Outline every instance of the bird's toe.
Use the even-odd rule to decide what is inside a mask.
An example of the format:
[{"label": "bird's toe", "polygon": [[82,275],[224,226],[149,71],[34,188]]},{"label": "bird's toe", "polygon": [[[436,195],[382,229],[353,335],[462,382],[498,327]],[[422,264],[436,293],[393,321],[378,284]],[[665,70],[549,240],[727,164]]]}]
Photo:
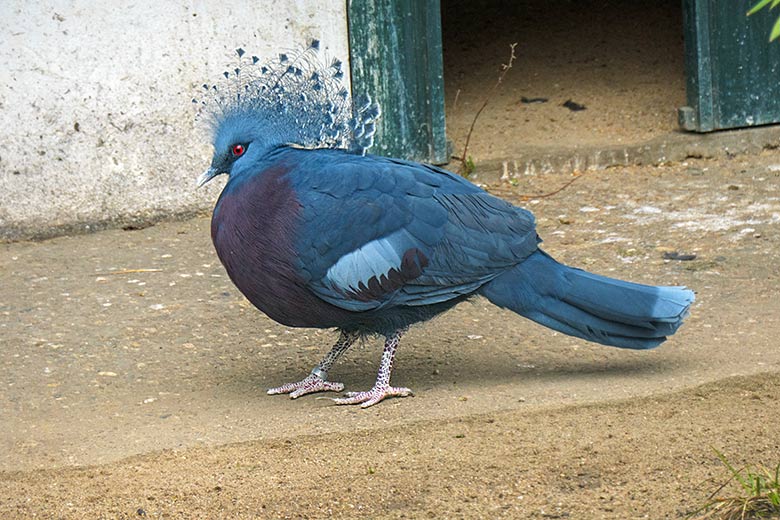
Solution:
[{"label": "bird's toe", "polygon": [[295,383],[289,383],[276,388],[272,388],[267,391],[267,395],[285,394],[289,394],[291,399],[295,399],[304,395],[312,393],[328,391],[341,392],[344,388],[344,384],[337,382],[333,382],[327,381],[316,375],[311,374],[303,380]]},{"label": "bird's toe", "polygon": [[376,386],[369,391],[357,392],[346,392],[345,397],[333,399],[334,403],[341,405],[347,405],[360,404],[362,408],[366,408],[378,403],[388,397],[405,397],[414,395],[410,388],[402,387],[386,387]]}]

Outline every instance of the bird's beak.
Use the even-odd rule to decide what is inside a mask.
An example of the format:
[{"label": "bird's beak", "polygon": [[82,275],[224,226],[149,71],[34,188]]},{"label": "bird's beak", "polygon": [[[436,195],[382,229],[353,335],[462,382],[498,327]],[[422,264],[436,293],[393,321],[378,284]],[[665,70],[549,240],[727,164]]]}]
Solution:
[{"label": "bird's beak", "polygon": [[197,180],[197,186],[198,188],[202,186],[221,173],[217,168],[211,167],[202,174]]}]

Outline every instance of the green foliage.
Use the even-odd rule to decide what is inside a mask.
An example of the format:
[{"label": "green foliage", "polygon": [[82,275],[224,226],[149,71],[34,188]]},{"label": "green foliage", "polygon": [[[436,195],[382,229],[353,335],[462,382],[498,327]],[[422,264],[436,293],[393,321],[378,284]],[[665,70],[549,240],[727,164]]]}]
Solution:
[{"label": "green foliage", "polygon": [[475,171],[476,167],[475,163],[472,156],[468,156],[462,163],[461,172],[461,176],[467,178]]},{"label": "green foliage", "polygon": [[[761,0],[755,4],[747,13],[748,17],[762,9],[768,5],[770,10],[780,4],[780,0]],[[780,37],[780,17],[778,17],[772,29],[769,40],[771,42]]]},{"label": "green foliage", "polygon": [[[706,504],[691,514],[690,518],[695,517],[703,519],[736,520],[761,519],[780,518],[780,463],[772,470],[760,466],[756,468],[746,467],[737,471],[720,451],[714,450],[719,459],[729,471],[731,477],[714,492],[710,496]],[[716,496],[731,482],[737,482],[742,492],[737,496],[726,497]],[[779,4],[780,0],[774,0]]]}]

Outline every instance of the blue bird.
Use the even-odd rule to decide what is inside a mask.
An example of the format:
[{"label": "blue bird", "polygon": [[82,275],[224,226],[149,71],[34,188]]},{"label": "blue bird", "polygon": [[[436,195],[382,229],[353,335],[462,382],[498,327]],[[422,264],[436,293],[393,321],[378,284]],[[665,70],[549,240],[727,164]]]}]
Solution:
[{"label": "blue bird", "polygon": [[200,186],[221,173],[230,176],[213,211],[211,234],[216,252],[234,284],[257,308],[279,323],[294,327],[337,328],[341,334],[330,352],[303,380],[268,390],[269,394],[288,393],[293,399],[312,392],[343,391],[343,384],[327,380],[332,364],[359,338],[370,334],[386,337],[376,385],[368,391],[348,393],[334,402],[369,407],[387,397],[412,395],[411,389],[389,385],[399,339],[409,326],[429,319],[476,295],[554,330],[600,344],[631,349],[655,348],[680,327],[695,297],[686,287],[648,286],[612,279],[560,264],[540,249],[533,214],[491,195],[457,175],[435,166],[365,154],[372,141],[380,108],[368,99],[352,100],[338,82],[343,75],[340,61],[321,66],[316,58],[319,42],[314,41],[304,50],[260,65],[254,56],[249,71],[238,69],[224,74],[232,81],[227,88],[203,85],[212,100],[205,102],[213,134],[214,156],[210,167],[198,180]]}]

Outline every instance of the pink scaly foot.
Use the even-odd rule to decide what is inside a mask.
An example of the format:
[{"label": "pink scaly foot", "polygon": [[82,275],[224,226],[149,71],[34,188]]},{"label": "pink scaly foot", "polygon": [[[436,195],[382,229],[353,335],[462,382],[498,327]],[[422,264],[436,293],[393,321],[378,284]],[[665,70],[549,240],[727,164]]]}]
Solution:
[{"label": "pink scaly foot", "polygon": [[295,399],[301,396],[311,393],[327,391],[341,392],[345,386],[341,383],[327,381],[327,375],[328,371],[335,362],[356,340],[360,336],[353,332],[347,332],[342,330],[336,343],[318,366],[313,369],[309,376],[299,382],[286,384],[279,387],[269,389],[266,393],[270,395],[281,394],[290,394],[290,398]]},{"label": "pink scaly foot", "polygon": [[383,387],[376,385],[370,390],[361,392],[347,392],[343,398],[334,398],[333,401],[339,405],[360,404],[363,409],[378,403],[387,397],[405,397],[414,395],[410,388],[402,387],[395,387],[387,386]]},{"label": "pink scaly foot", "polygon": [[284,394],[290,394],[290,398],[295,399],[301,396],[311,393],[329,391],[341,392],[344,388],[344,384],[337,382],[331,382],[327,381],[317,373],[313,372],[303,380],[295,383],[289,383],[276,388],[272,388],[267,391],[267,395]]},{"label": "pink scaly foot", "polygon": [[378,403],[387,397],[405,397],[414,395],[409,388],[401,387],[394,387],[390,386],[390,379],[392,371],[395,353],[399,343],[401,336],[404,331],[398,331],[386,337],[382,358],[376,382],[374,386],[371,390],[364,392],[348,392],[345,397],[332,399],[337,405],[345,405],[360,404],[363,409]]}]

